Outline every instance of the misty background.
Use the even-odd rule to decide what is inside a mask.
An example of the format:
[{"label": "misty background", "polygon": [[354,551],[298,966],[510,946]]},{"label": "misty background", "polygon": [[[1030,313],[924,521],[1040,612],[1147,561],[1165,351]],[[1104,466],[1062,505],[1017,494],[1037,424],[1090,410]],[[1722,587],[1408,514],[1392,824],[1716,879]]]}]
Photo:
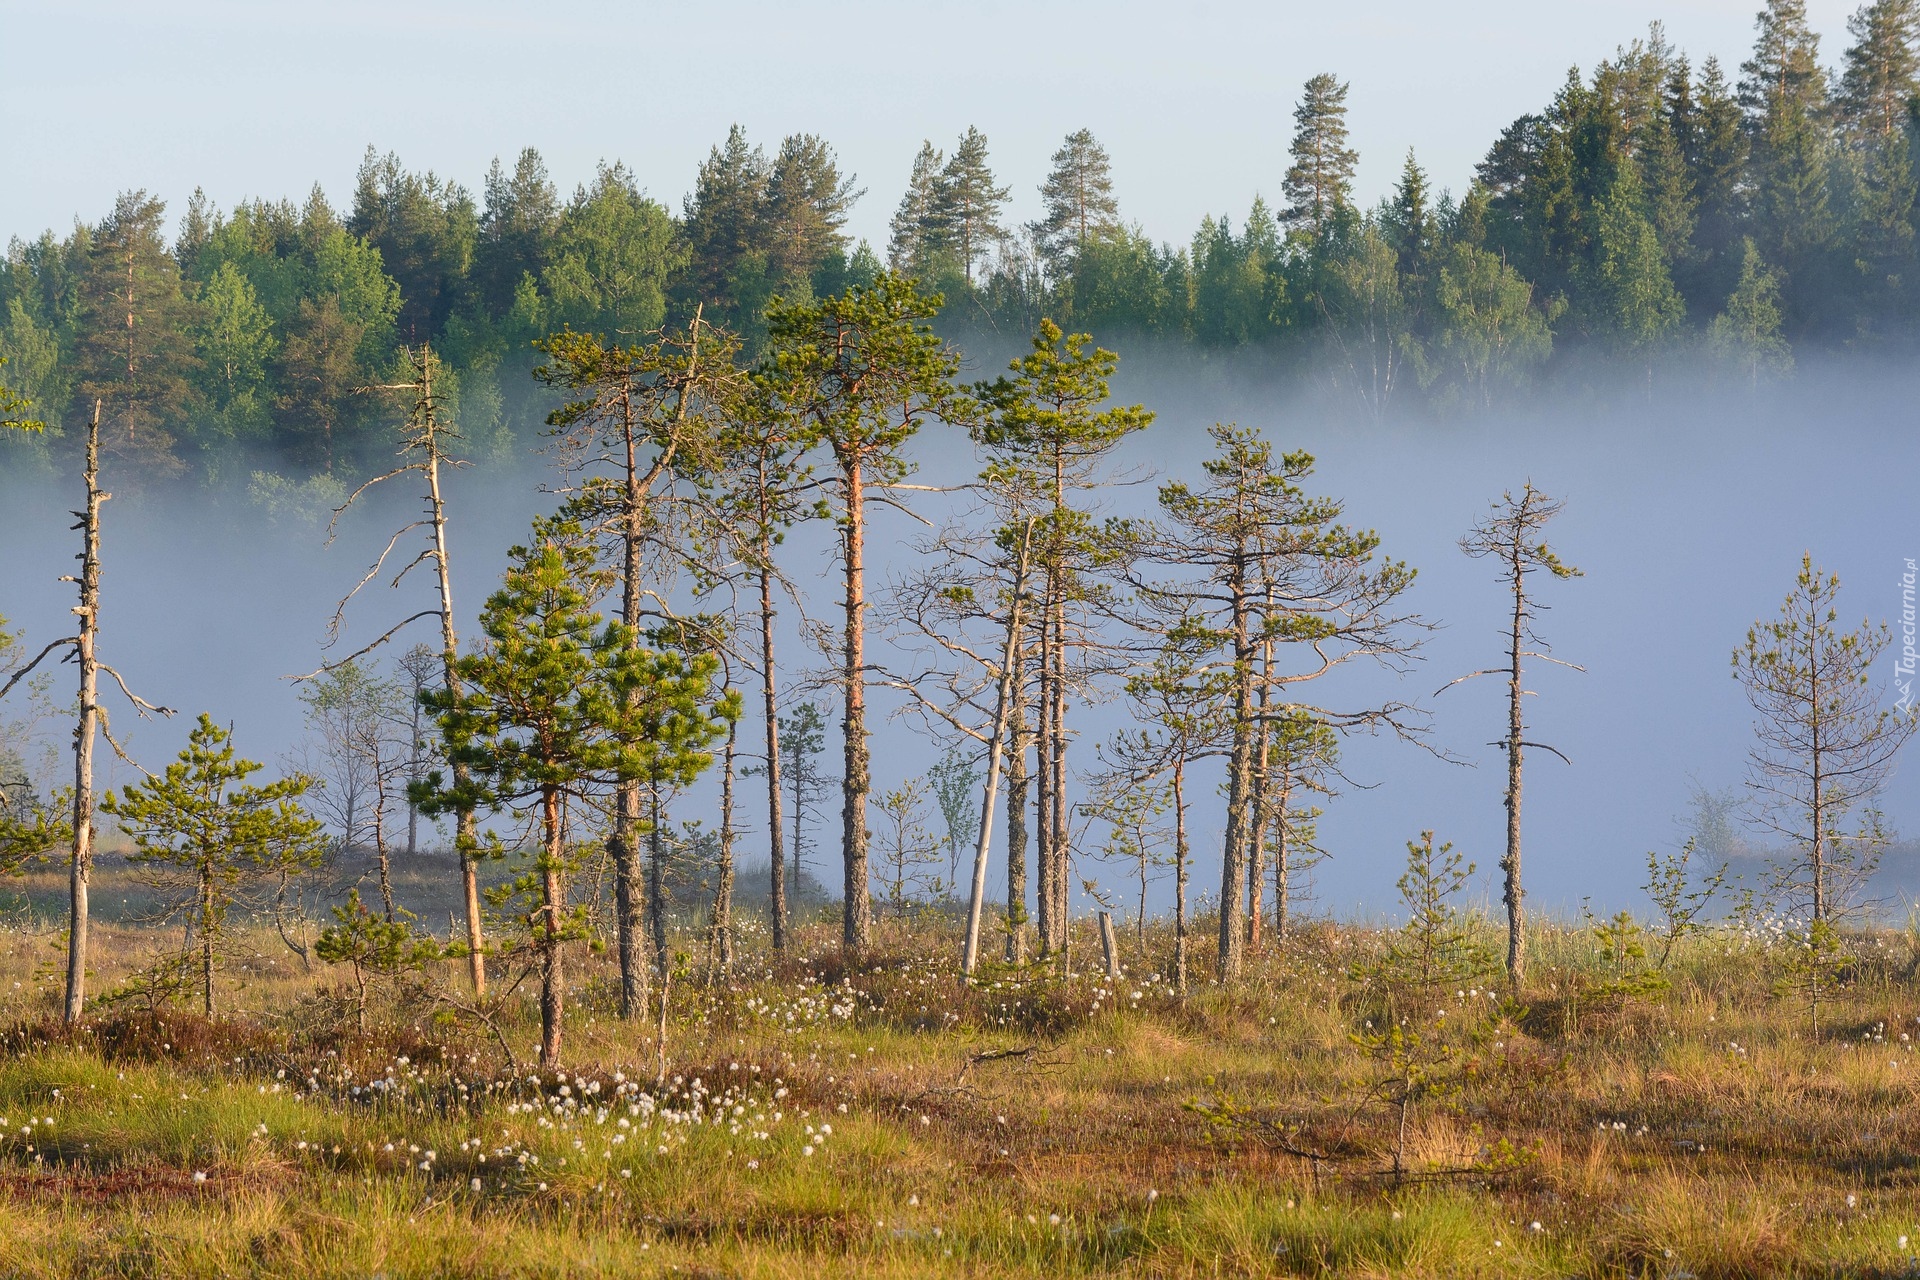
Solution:
[{"label": "misty background", "polygon": [[[1342,498],[1349,523],[1381,532],[1383,552],[1419,569],[1409,604],[1438,626],[1409,676],[1358,668],[1323,696],[1332,703],[1413,699],[1432,710],[1431,744],[1465,766],[1387,737],[1348,739],[1347,772],[1362,785],[1326,803],[1315,912],[1388,916],[1407,840],[1430,828],[1475,860],[1488,898],[1502,839],[1502,685],[1496,676],[1432,695],[1452,678],[1499,661],[1507,599],[1485,563],[1467,560],[1454,543],[1495,497],[1528,479],[1568,503],[1549,536],[1586,577],[1544,585],[1541,632],[1579,672],[1533,663],[1530,738],[1557,746],[1573,763],[1530,752],[1525,805],[1525,868],[1533,908],[1563,915],[1640,906],[1646,852],[1676,850],[1685,838],[1692,791],[1739,787],[1752,719],[1728,662],[1751,622],[1776,614],[1805,552],[1844,579],[1842,624],[1897,618],[1903,560],[1920,554],[1914,519],[1916,373],[1857,362],[1802,368],[1795,381],[1760,394],[1647,391],[1642,373],[1624,373],[1614,394],[1572,405],[1545,397],[1528,407],[1477,419],[1368,421],[1340,410],[1254,352],[1202,362],[1189,351],[1124,345],[1115,398],[1155,409],[1158,422],[1124,444],[1118,467],[1138,477],[1197,479],[1212,421],[1238,421],[1319,459],[1309,490]],[[330,548],[322,524],[279,520],[234,491],[168,498],[129,493],[107,505],[102,650],[141,695],[181,711],[172,722],[136,721],[113,694],[116,732],[145,767],[157,768],[181,746],[196,712],[233,724],[241,753],[282,767],[302,734],[302,708],[287,676],[316,668],[332,608],[415,504],[401,491],[350,512]],[[72,588],[57,581],[78,544],[66,528],[73,481],[0,482],[0,602],[33,651],[62,632]],[[530,449],[510,462],[461,471],[449,488],[454,567],[464,637],[531,517],[554,506],[548,460]],[[947,745],[882,689],[875,694],[875,793],[931,766]],[[425,575],[403,592],[372,583],[354,605],[334,656],[353,650],[428,601]],[[835,606],[826,530],[816,525],[791,537],[783,564],[819,618]],[[914,442],[922,484],[962,485],[978,470],[971,444],[959,430],[932,428]],[[1221,804],[1210,781],[1194,788],[1194,891],[1217,892]],[[874,515],[872,587],[909,562],[921,527],[884,509]],[[1124,722],[1123,701],[1072,714],[1079,737],[1069,759],[1090,768],[1094,743]],[[1077,852],[1075,910],[1086,909],[1079,876],[1125,894],[1126,867],[1090,858],[1105,832],[1094,827]],[[1881,800],[1889,823],[1904,838],[1920,826],[1909,762]],[[749,785],[740,806],[742,867],[765,863],[764,817]],[[1895,850],[1878,887],[1887,911],[1903,915],[1910,854]],[[788,684],[819,656],[802,651],[790,608],[782,639]],[[1114,489],[1109,511],[1145,513],[1154,482]],[[673,814],[715,822],[712,775]],[[816,874],[837,868],[838,844],[828,829],[811,859]],[[983,349],[969,358],[969,377],[990,374],[1006,354]],[[826,693],[831,728],[824,763],[838,768],[837,713]],[[1003,885],[1004,828],[996,823],[992,884]],[[743,721],[742,752],[759,749],[759,727]],[[931,497],[918,508],[937,523],[945,500]],[[837,826],[838,792],[824,806]],[[134,776],[113,760],[114,782]]]}]

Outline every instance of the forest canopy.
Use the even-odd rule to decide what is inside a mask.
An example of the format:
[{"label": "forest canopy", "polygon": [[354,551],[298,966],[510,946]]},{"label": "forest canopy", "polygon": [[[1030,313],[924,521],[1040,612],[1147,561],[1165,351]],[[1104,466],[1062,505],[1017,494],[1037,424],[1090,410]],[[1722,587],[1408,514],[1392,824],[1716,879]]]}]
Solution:
[{"label": "forest canopy", "polygon": [[848,211],[868,194],[823,137],[796,133],[768,149],[736,126],[705,160],[678,210],[617,161],[564,197],[534,148],[495,162],[476,191],[369,146],[346,208],[315,187],[304,199],[251,199],[223,211],[198,192],[181,211],[140,190],[123,193],[99,221],[10,242],[0,269],[0,347],[6,385],[49,429],[1,446],[9,469],[74,465],[76,428],[102,399],[105,454],[146,481],[221,484],[255,475],[255,490],[352,480],[382,461],[382,402],[359,391],[394,378],[401,343],[432,343],[449,370],[444,390],[477,457],[504,456],[537,432],[553,397],[531,379],[536,340],[563,330],[629,337],[703,312],[760,349],[769,302],[827,298],[892,266],[943,297],[943,336],[1031,333],[1043,317],[1107,340],[1142,336],[1208,353],[1253,347],[1287,376],[1316,381],[1359,413],[1487,411],[1535,389],[1584,395],[1603,368],[1751,386],[1790,374],[1797,355],[1907,352],[1916,328],[1914,133],[1920,128],[1920,0],[1873,0],[1853,15],[1838,63],[1825,62],[1801,0],[1771,0],[1759,16],[1751,56],[1734,69],[1688,59],[1656,25],[1502,130],[1458,191],[1440,188],[1409,150],[1390,195],[1369,209],[1355,203],[1356,152],[1347,144],[1348,84],[1329,72],[1304,84],[1275,201],[1205,218],[1185,244],[1154,243],[1116,200],[1113,158],[1090,129],[1072,131],[1053,155],[1037,221],[1016,226],[981,131],[920,149],[881,248],[848,236]]}]

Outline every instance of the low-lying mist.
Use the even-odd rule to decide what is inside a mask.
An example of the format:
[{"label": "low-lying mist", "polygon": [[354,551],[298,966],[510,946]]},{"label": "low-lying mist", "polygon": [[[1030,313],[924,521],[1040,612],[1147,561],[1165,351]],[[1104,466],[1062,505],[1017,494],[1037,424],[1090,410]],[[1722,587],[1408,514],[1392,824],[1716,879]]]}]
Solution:
[{"label": "low-lying mist", "polygon": [[[1842,624],[1895,618],[1905,558],[1920,555],[1913,514],[1917,374],[1852,362],[1803,367],[1792,381],[1752,391],[1671,393],[1624,372],[1601,408],[1589,397],[1502,413],[1376,423],[1309,395],[1253,354],[1200,361],[1191,351],[1123,349],[1115,397],[1148,405],[1160,418],[1123,447],[1108,511],[1147,515],[1159,479],[1199,479],[1210,423],[1233,420],[1319,459],[1310,489],[1345,501],[1348,523],[1379,530],[1383,552],[1419,569],[1410,604],[1435,625],[1410,675],[1355,669],[1328,700],[1414,700],[1431,710],[1429,750],[1387,737],[1349,739],[1344,752],[1352,786],[1326,804],[1314,909],[1340,914],[1389,915],[1406,842],[1429,828],[1474,859],[1489,900],[1503,833],[1502,684],[1494,677],[1433,694],[1456,677],[1500,662],[1506,599],[1486,564],[1466,559],[1455,542],[1503,491],[1530,481],[1568,504],[1550,537],[1585,577],[1541,586],[1540,632],[1577,671],[1533,663],[1530,737],[1567,755],[1530,755],[1525,800],[1525,868],[1533,909],[1564,913],[1640,906],[1647,850],[1673,851],[1684,839],[1691,794],[1740,786],[1752,717],[1728,663],[1752,622],[1776,613],[1806,551],[1844,580]],[[417,506],[410,494],[386,493],[348,513],[329,547],[323,519],[269,518],[239,487],[175,498],[126,491],[107,505],[102,653],[141,695],[181,711],[172,722],[138,721],[115,693],[108,696],[115,734],[142,765],[156,769],[181,746],[195,712],[232,724],[242,754],[279,763],[302,737],[302,707],[288,678],[365,643],[430,601],[426,571],[399,593],[377,580],[362,590],[332,651],[321,648],[335,604]],[[72,481],[17,477],[0,487],[1,609],[34,650],[65,632],[70,602]],[[531,517],[553,506],[547,459],[530,448],[519,466],[463,471],[449,483],[456,590],[465,633]],[[946,746],[915,717],[875,718],[875,789],[931,766]],[[789,538],[786,568],[819,618],[836,608],[826,529],[813,527]],[[915,442],[923,484],[963,485],[978,468],[964,434],[932,430]],[[872,587],[911,562],[925,527],[884,508],[874,514]],[[1195,890],[1217,890],[1221,802],[1210,784],[1195,788]],[[1123,702],[1073,712],[1078,762],[1093,764],[1093,744],[1124,722]],[[1088,830],[1074,871],[1129,900],[1126,868],[1095,859],[1104,831]],[[1881,802],[1889,825],[1903,834],[1920,826],[1920,807],[1902,772]],[[764,862],[763,822],[750,787],[743,792],[741,862]],[[821,658],[802,649],[792,608],[784,637],[789,683]],[[713,817],[706,788],[683,801],[676,818]],[[960,500],[933,496],[920,509],[935,522]],[[1890,864],[1882,892],[1897,900],[1902,868]],[[758,750],[759,726],[742,723],[743,750]],[[1004,884],[998,822],[991,884]],[[56,668],[56,697],[68,697],[71,668]],[[101,781],[136,776],[116,760]]]}]

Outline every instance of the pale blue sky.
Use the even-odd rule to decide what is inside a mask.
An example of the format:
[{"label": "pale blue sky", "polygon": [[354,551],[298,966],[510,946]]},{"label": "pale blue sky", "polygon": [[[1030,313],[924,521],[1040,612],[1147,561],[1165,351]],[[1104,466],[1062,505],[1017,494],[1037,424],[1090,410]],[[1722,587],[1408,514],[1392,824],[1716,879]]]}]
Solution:
[{"label": "pale blue sky", "polygon": [[[166,198],[176,216],[197,184],[224,207],[245,196],[302,196],[316,179],[341,204],[367,143],[477,188],[490,158],[537,145],[564,191],[591,175],[599,158],[624,158],[654,195],[676,209],[699,161],[735,120],[762,144],[799,130],[824,134],[869,192],[856,208],[852,230],[879,243],[922,137],[946,146],[971,123],[989,134],[995,167],[1014,190],[1014,217],[1032,217],[1049,156],[1066,131],[1089,126],[1113,153],[1123,211],[1158,239],[1184,240],[1208,211],[1242,214],[1257,190],[1277,198],[1294,103],[1305,78],[1326,69],[1351,82],[1351,121],[1365,199],[1385,193],[1411,145],[1439,185],[1459,188],[1500,127],[1546,102],[1573,62],[1586,68],[1661,17],[1672,40],[1697,60],[1716,53],[1731,73],[1750,44],[1755,0],[1595,0],[1591,4],[1374,0],[1370,3],[1029,3],[623,4],[585,0],[563,6],[490,0],[339,0],[295,5],[256,0],[47,4],[0,0],[0,240],[100,217],[119,188],[146,187]],[[1827,62],[1840,58],[1851,0],[1809,0]]]}]

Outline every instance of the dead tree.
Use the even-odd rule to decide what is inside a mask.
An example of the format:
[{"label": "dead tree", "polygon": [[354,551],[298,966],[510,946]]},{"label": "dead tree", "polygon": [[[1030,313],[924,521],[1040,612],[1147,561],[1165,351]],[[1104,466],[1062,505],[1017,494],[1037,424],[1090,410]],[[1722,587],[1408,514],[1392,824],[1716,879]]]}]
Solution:
[{"label": "dead tree", "polygon": [[[433,385],[441,363],[427,344],[402,349],[411,381],[366,387],[362,392],[410,392],[412,397],[397,454],[401,464],[362,483],[334,513],[327,540],[331,542],[341,516],[364,494],[383,482],[413,473],[420,476],[424,506],[421,516],[393,533],[368,571],[338,604],[329,627],[329,646],[338,635],[347,606],[362,588],[382,574],[395,548],[410,532],[423,531],[426,545],[394,575],[388,585],[395,589],[419,564],[431,562],[435,569],[438,607],[417,612],[395,624],[369,644],[298,679],[309,679],[368,654],[420,619],[437,619],[440,624],[440,661],[443,692],[456,701],[463,695],[456,667],[459,657],[447,536],[448,525],[442,472],[467,465],[447,452],[449,442],[459,439],[456,425],[442,418],[442,399]],[[486,991],[485,946],[477,872],[480,850],[474,813],[459,809],[456,813],[456,846],[460,857],[469,975],[477,997]],[[468,768],[456,760],[450,765],[456,788],[466,789]]]},{"label": "dead tree", "polygon": [[1525,963],[1525,917],[1521,867],[1521,812],[1524,751],[1533,746],[1566,760],[1557,748],[1525,740],[1524,696],[1532,692],[1523,686],[1523,659],[1534,658],[1579,670],[1583,669],[1550,657],[1547,646],[1533,631],[1533,619],[1542,606],[1530,592],[1527,579],[1539,570],[1560,579],[1582,576],[1580,570],[1561,561],[1543,537],[1545,527],[1565,505],[1540,492],[1527,481],[1519,498],[1508,492],[1460,541],[1461,550],[1471,558],[1495,560],[1498,578],[1512,593],[1510,620],[1503,633],[1508,649],[1508,664],[1462,676],[1455,683],[1485,675],[1504,675],[1508,685],[1508,722],[1505,737],[1492,745],[1501,747],[1507,755],[1507,780],[1504,803],[1507,813],[1506,849],[1501,864],[1509,933],[1507,959],[1508,980],[1516,989],[1523,980]]},{"label": "dead tree", "polygon": [[[80,576],[61,578],[78,586],[78,634],[51,642],[0,686],[1,699],[49,655],[62,651],[77,667],[79,676],[74,737],[74,775],[69,872],[69,925],[63,1018],[71,1024],[84,1014],[90,917],[89,891],[94,848],[94,753],[96,738],[104,737],[116,754],[132,763],[111,732],[109,719],[98,698],[99,673],[108,674],[140,715],[173,713],[133,695],[118,672],[98,658],[101,587],[101,517],[103,504],[113,496],[99,487],[99,449],[102,402],[96,399],[88,428],[83,478],[86,500],[73,528],[83,534]],[[3,424],[9,428],[30,429],[39,425],[16,419]]]}]

